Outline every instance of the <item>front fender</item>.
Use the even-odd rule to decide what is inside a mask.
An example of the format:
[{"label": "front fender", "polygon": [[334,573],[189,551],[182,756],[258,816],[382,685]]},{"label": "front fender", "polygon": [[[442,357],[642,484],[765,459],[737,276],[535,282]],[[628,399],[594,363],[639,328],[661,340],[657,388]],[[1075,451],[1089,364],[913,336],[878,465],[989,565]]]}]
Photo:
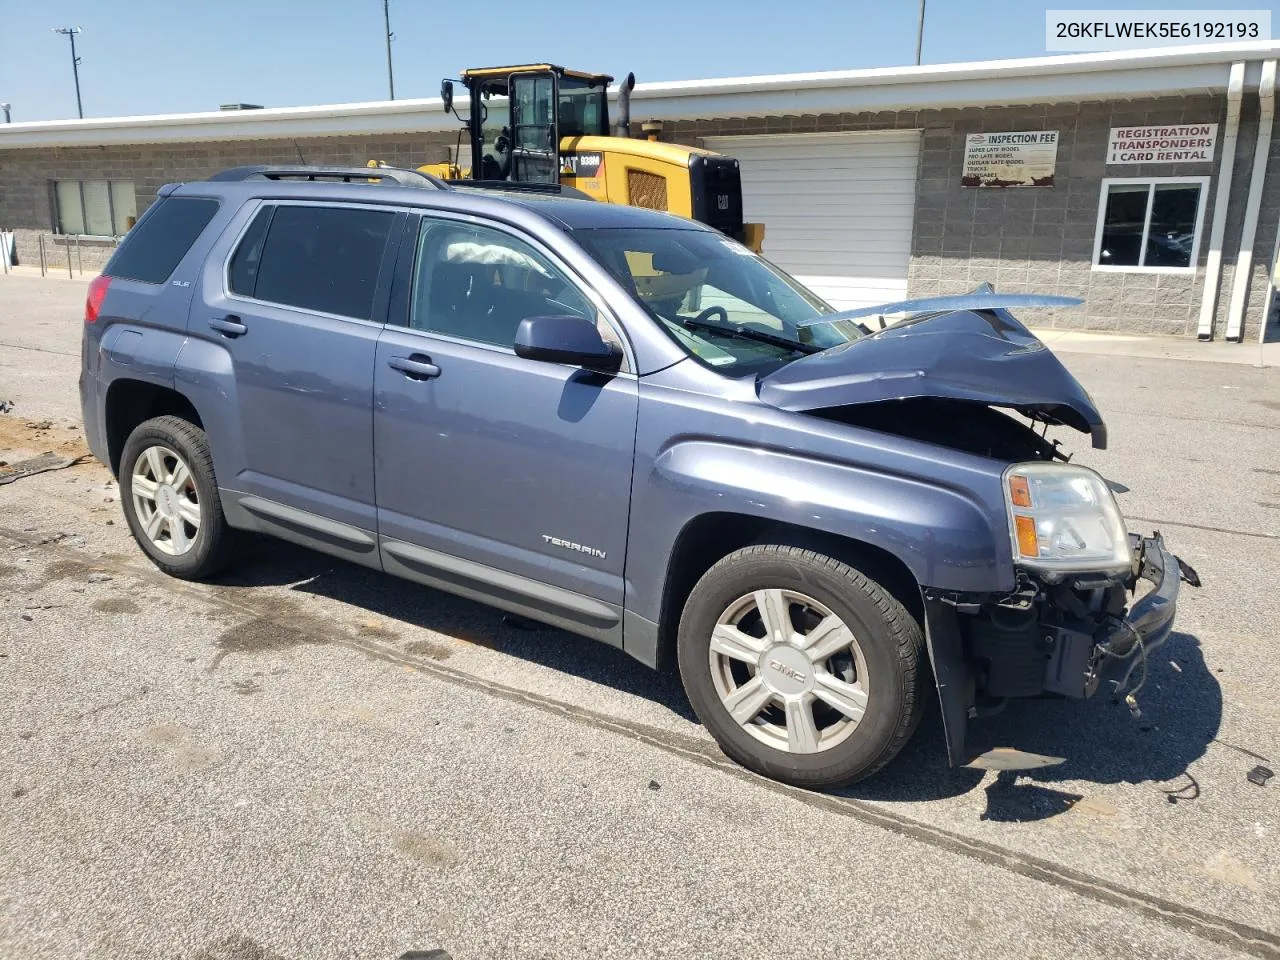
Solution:
[{"label": "front fender", "polygon": [[920,585],[942,590],[979,591],[1013,589],[1013,578],[1003,521],[997,531],[981,499],[963,490],[864,466],[820,460],[806,454],[740,446],[706,439],[673,444],[655,459],[650,480],[652,495],[680,508],[676,511],[686,522],[702,512],[734,512],[826,532],[878,547],[903,561]]}]

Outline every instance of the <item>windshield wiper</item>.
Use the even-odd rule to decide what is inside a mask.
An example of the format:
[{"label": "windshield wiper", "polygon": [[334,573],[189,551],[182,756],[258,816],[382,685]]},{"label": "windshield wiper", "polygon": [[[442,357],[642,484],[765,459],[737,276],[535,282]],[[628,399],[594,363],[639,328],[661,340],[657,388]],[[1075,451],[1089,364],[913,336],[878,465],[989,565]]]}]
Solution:
[{"label": "windshield wiper", "polygon": [[679,318],[678,322],[687,329],[700,329],[722,334],[727,336],[764,343],[808,354],[821,352],[824,348],[814,344],[800,342],[740,325],[728,326],[694,318]]}]

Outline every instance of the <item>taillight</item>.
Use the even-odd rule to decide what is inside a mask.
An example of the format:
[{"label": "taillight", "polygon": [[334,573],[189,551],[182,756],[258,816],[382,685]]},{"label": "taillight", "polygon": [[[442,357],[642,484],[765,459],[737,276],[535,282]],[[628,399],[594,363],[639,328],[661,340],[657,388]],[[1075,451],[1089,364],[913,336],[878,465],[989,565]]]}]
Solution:
[{"label": "taillight", "polygon": [[93,323],[98,319],[102,303],[109,287],[111,278],[105,275],[99,275],[89,282],[84,319],[86,323]]}]

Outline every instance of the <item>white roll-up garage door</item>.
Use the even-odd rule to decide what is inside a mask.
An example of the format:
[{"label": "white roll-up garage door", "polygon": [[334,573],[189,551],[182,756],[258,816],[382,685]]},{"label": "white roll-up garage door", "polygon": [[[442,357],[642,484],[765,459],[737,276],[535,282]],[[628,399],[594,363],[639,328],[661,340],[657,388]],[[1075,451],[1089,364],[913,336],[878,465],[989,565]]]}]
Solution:
[{"label": "white roll-up garage door", "polygon": [[905,299],[916,193],[919,130],[824,134],[773,135],[705,138],[706,148],[738,158],[741,163],[745,220],[765,223],[764,255],[841,310]]}]

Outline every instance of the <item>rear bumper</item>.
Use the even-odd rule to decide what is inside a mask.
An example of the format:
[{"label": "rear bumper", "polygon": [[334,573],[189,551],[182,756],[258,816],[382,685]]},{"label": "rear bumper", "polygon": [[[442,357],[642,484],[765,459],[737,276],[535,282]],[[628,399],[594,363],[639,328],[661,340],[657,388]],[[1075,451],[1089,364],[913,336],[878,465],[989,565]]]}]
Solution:
[{"label": "rear bumper", "polygon": [[105,432],[104,414],[102,400],[102,385],[95,375],[85,370],[83,364],[79,380],[79,387],[83,432],[87,445],[95,458],[110,467],[108,447]]}]

